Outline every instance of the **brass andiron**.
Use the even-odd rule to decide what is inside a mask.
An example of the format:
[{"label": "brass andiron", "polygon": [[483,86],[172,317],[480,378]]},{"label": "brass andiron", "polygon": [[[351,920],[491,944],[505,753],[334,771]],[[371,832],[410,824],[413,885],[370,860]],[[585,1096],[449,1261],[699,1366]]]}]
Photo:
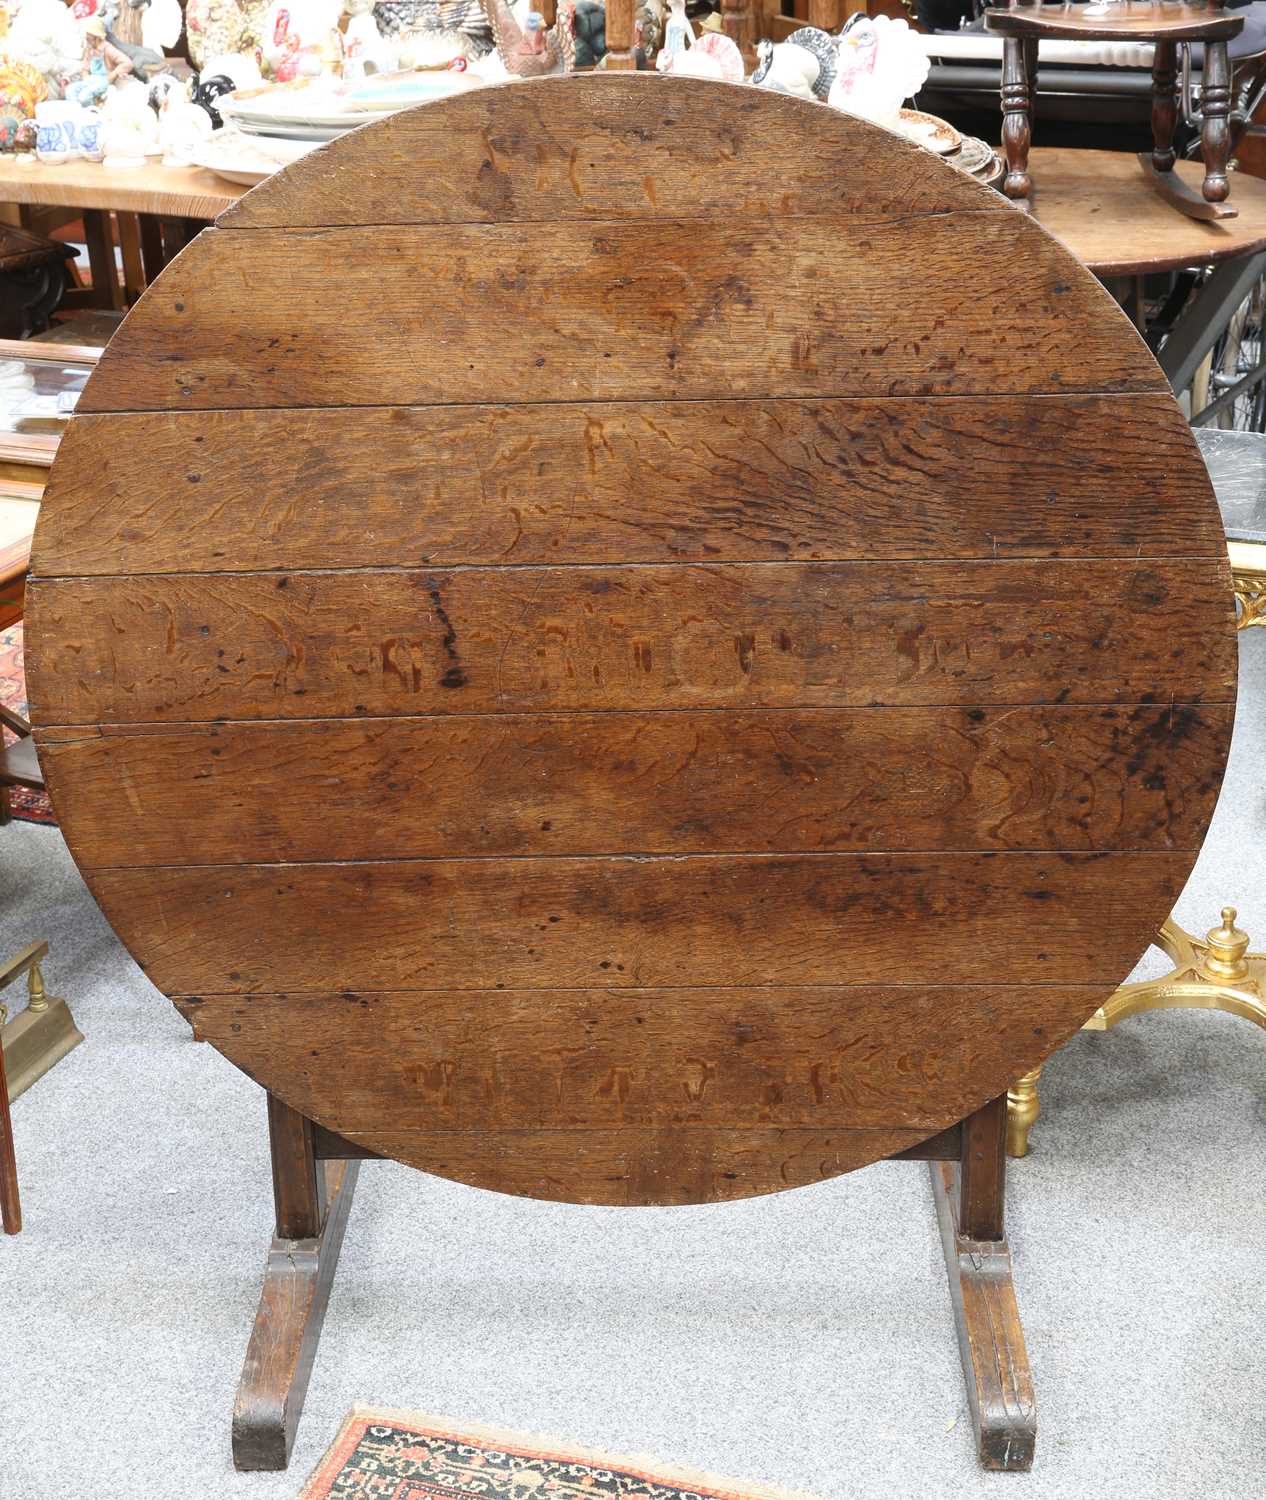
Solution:
[{"label": "brass andiron", "polygon": [[[1211,929],[1203,941],[1190,935],[1171,918],[1164,923],[1155,941],[1171,959],[1175,967],[1161,978],[1124,984],[1091,1017],[1082,1030],[1106,1031],[1131,1015],[1169,1008],[1201,1008],[1231,1013],[1266,1029],[1266,953],[1249,954],[1249,935],[1237,925],[1237,909],[1224,907],[1219,925]],[[1040,1067],[1018,1079],[1008,1092],[1007,1152],[1012,1158],[1027,1155],[1029,1133],[1040,1111],[1037,1087]]]},{"label": "brass andiron", "polygon": [[36,942],[0,967],[0,991],[26,973],[29,1005],[0,1029],[9,1101],[16,1099],[83,1040],[64,999],[47,997],[40,965],[49,953],[48,942]]}]

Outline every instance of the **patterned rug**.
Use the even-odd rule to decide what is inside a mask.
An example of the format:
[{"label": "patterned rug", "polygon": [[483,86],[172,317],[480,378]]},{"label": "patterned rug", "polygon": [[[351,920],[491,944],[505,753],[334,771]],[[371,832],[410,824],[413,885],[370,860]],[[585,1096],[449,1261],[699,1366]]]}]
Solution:
[{"label": "patterned rug", "polygon": [[339,1435],[302,1492],[300,1500],[340,1500],[344,1497],[372,1496],[387,1500],[534,1500],[810,1500],[787,1491],[705,1475],[641,1459],[623,1459],[474,1424],[456,1424],[423,1414],[356,1406],[345,1420]]},{"label": "patterned rug", "polygon": [[[25,716],[26,700],[23,626],[19,624],[0,632],[0,701],[7,707]],[[55,826],[56,822],[47,794],[19,787],[10,789],[9,796],[12,815],[19,820]],[[7,730],[3,730],[6,741],[15,737]]]}]

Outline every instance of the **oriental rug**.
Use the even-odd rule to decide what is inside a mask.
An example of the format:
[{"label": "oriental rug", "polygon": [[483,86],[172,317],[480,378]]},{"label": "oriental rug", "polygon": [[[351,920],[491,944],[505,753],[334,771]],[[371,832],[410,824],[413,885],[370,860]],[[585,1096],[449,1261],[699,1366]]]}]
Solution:
[{"label": "oriental rug", "polygon": [[[22,625],[18,624],[0,632],[0,703],[25,717],[27,707],[24,662],[24,638]],[[47,794],[21,787],[9,788],[9,802],[12,815],[17,820],[56,826],[56,820]],[[6,742],[15,737],[6,729],[4,734]]]},{"label": "oriental rug", "polygon": [[300,1496],[300,1500],[341,1500],[355,1496],[372,1496],[387,1500],[579,1500],[811,1500],[770,1486],[724,1479],[647,1459],[618,1457],[478,1424],[458,1423],[425,1414],[357,1406],[347,1415],[339,1434]]}]

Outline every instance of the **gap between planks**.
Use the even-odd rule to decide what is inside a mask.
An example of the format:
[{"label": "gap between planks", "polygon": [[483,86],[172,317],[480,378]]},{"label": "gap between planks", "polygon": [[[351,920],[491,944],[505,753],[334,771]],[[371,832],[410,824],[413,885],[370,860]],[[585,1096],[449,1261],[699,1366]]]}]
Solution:
[{"label": "gap between planks", "polygon": [[594,398],[547,400],[539,398],[522,402],[456,401],[387,403],[375,402],[282,406],[245,405],[201,407],[86,408],[72,420],[95,418],[175,416],[201,417],[212,413],[255,412],[321,413],[342,411],[385,410],[439,411],[477,409],[501,410],[535,408],[643,405],[649,404],[682,405],[766,402],[944,402],[994,400],[1055,400],[1086,397],[1130,399],[1154,399],[1167,396],[1173,399],[1173,391],[1157,367],[1161,380],[1155,385],[1125,389],[1094,386],[1061,386],[1060,390],[1009,391],[999,392],[986,389],[957,392],[873,394],[846,390],[815,391],[812,395],[762,396],[731,396],[721,393],[683,397],[602,395]]},{"label": "gap between planks", "polygon": [[[680,226],[684,229],[704,225],[767,227],[771,223],[812,223],[847,220],[849,227],[861,230],[905,224],[922,224],[933,220],[994,217],[1000,211],[992,205],[914,210],[856,219],[836,205],[819,212],[780,212],[776,215],[727,215],[722,212],[687,216],[638,213],[625,216],[514,218],[427,219],[326,224],[243,224],[212,222],[195,237],[249,235],[253,236],[290,235],[318,239],[332,235],[422,229],[446,230],[481,229],[506,234],[529,228],[574,227],[586,233],[606,229]],[[1003,199],[1000,207],[1012,207],[1010,200]],[[236,203],[224,212],[235,211]]]},{"label": "gap between planks", "polygon": [[[208,733],[229,728],[256,728],[352,724],[376,724],[461,719],[526,719],[536,721],[563,715],[580,717],[703,714],[726,716],[763,713],[776,714],[907,712],[939,710],[950,714],[979,708],[988,713],[1017,710],[1048,710],[1084,713],[1107,709],[1153,709],[1172,712],[1177,709],[1236,708],[1236,697],[1213,699],[1119,700],[1074,703],[1040,700],[1018,703],[982,703],[966,700],[959,703],[874,703],[843,708],[827,705],[760,705],[733,707],[560,708],[536,711],[517,709],[503,711],[477,710],[407,714],[348,714],[325,717],[235,718],[179,721],[159,720],[53,723],[34,722],[36,739],[69,731],[82,732],[81,740],[50,739],[49,744],[72,744],[97,738],[122,737],[133,734],[176,735],[192,732]],[[989,727],[982,722],[980,733]]]},{"label": "gap between planks", "polygon": [[143,864],[80,864],[84,875],[139,871],[245,870],[250,869],[282,870],[314,867],[333,868],[439,864],[573,862],[681,863],[694,860],[781,860],[804,859],[833,860],[895,858],[905,859],[971,856],[1004,859],[1012,856],[1086,859],[1196,856],[1202,847],[1175,846],[1162,848],[1112,849],[1013,848],[855,849],[823,850],[780,849],[776,851],[718,850],[684,852],[626,851],[587,853],[397,855],[360,859],[248,860],[236,863],[195,861]]},{"label": "gap between planks", "polygon": [[126,573],[56,574],[28,573],[28,582],[51,584],[89,580],[103,583],[160,578],[214,578],[362,576],[405,576],[420,572],[443,574],[576,571],[615,572],[646,570],[770,567],[894,567],[908,563],[921,567],[957,567],[971,562],[1003,566],[1037,563],[1076,566],[1092,563],[1116,563],[1124,567],[1145,563],[1170,564],[1219,562],[1227,557],[1224,543],[1206,553],[1152,554],[1133,553],[1061,555],[1012,553],[930,557],[922,554],[864,557],[742,559],[708,558],[610,562],[430,563],[426,561],[334,567],[178,569]]},{"label": "gap between planks", "polygon": [[721,983],[607,986],[554,984],[545,989],[498,985],[457,990],[450,986],[395,988],[378,985],[367,986],[362,989],[310,989],[214,991],[205,988],[195,993],[174,991],[166,996],[173,1002],[223,999],[241,1002],[324,997],[334,1002],[352,996],[451,994],[483,994],[539,996],[554,994],[593,994],[605,997],[669,994],[698,991],[753,992],[799,990],[837,991],[902,989],[947,991],[1054,990],[1065,992],[1078,989],[1100,991],[1117,983],[1113,980],[1033,981],[905,981],[887,978],[871,981],[768,983]]}]

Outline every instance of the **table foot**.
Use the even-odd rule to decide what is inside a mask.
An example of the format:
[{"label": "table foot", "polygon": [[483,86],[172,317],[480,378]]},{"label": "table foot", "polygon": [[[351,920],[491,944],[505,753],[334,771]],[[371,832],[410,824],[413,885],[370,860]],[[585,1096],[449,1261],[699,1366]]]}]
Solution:
[{"label": "table foot", "polygon": [[232,1444],[234,1463],[238,1471],[284,1470],[288,1463],[303,1405],[351,1205],[359,1161],[325,1163],[327,1208],[321,1232],[316,1238],[290,1239],[274,1236],[268,1256],[259,1307],[248,1348],[233,1417]]},{"label": "table foot", "polygon": [[970,1410],[981,1464],[989,1470],[1025,1471],[1033,1465],[1036,1437],[1036,1404],[1025,1342],[1014,1291],[1011,1258],[1007,1240],[971,1240],[959,1233],[957,1205],[958,1169],[955,1163],[931,1162],[930,1169]]}]

